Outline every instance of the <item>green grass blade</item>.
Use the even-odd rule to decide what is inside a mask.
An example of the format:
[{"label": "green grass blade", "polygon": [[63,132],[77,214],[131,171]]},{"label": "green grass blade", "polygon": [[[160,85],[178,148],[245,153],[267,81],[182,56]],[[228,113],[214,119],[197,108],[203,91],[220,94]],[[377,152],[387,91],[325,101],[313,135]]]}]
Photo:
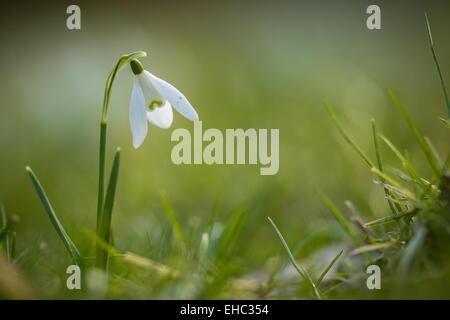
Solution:
[{"label": "green grass blade", "polygon": [[2,240],[7,238],[8,233],[11,227],[10,223],[9,225],[8,223],[7,225],[2,227],[1,229],[0,227],[0,241],[2,241]]},{"label": "green grass blade", "polygon": [[381,156],[381,154],[379,150],[379,148],[377,136],[377,132],[376,128],[375,121],[374,119],[371,119],[371,123],[373,136],[374,146],[375,149],[378,166],[381,172],[384,172]]},{"label": "green grass blade", "polygon": [[442,170],[445,170],[445,165],[444,163],[440,157],[436,149],[429,138],[426,135],[424,138],[430,149],[439,166]]},{"label": "green grass blade", "polygon": [[171,223],[178,241],[182,248],[186,248],[187,243],[186,242],[186,238],[183,231],[181,224],[168,198],[166,195],[162,195],[162,200],[165,212],[168,218]]},{"label": "green grass blade", "polygon": [[214,200],[213,205],[209,214],[205,230],[207,231],[210,236],[214,225],[216,217],[219,200],[219,195],[216,195],[215,199]]},{"label": "green grass blade", "polygon": [[388,138],[381,134],[378,135],[386,144],[393,152],[398,158],[404,167],[404,163],[406,163],[406,160],[402,154]]},{"label": "green grass blade", "polygon": [[334,258],[330,263],[324,270],[319,277],[316,282],[316,286],[318,287],[325,276],[342,254],[343,253],[343,249],[341,249],[341,250]]},{"label": "green grass blade", "polygon": [[436,175],[439,176],[441,175],[441,170],[434,157],[429,147],[425,141],[422,135],[403,106],[395,96],[390,89],[388,91],[394,103],[401,113],[414,133],[420,145],[424,152],[427,159]]},{"label": "green grass blade", "polygon": [[152,260],[148,258],[140,256],[130,252],[127,252],[120,257],[126,262],[133,265],[156,273],[163,277],[178,277],[180,274],[180,272],[168,266]]},{"label": "green grass blade", "polygon": [[336,126],[343,137],[358,154],[367,164],[370,168],[374,166],[370,159],[368,157],[362,150],[353,140],[347,133],[341,124],[333,110],[330,104],[326,101],[324,102],[326,107],[329,113]]},{"label": "green grass blade", "polygon": [[450,121],[445,119],[441,117],[439,118],[447,128],[450,128]]},{"label": "green grass blade", "polygon": [[404,213],[399,213],[389,216],[378,219],[364,224],[364,227],[371,227],[379,225],[384,224],[395,221],[404,217],[413,215],[413,214],[417,213],[417,210],[411,210],[413,211],[402,212]]},{"label": "green grass blade", "polygon": [[16,247],[17,235],[15,231],[11,233],[11,242],[9,248],[9,255],[10,261],[15,258],[16,252]]},{"label": "green grass blade", "polygon": [[[318,232],[314,232],[309,234],[296,245],[292,251],[292,253],[294,257],[298,255],[304,247],[311,243],[313,243],[316,238],[321,232],[320,231]],[[269,277],[268,284],[269,286],[273,284],[275,282],[277,275],[281,273],[286,267],[288,265],[291,263],[289,257],[284,261],[282,260],[278,261],[278,265],[273,271]]]},{"label": "green grass blade", "polygon": [[[375,121],[374,119],[371,119],[372,130],[373,136],[374,146],[379,170],[384,173],[383,162],[382,164],[381,154],[379,149],[377,132],[376,128]],[[387,199],[389,207],[394,215],[397,212],[391,200]],[[388,196],[394,197],[388,189],[384,188],[385,195]],[[395,206],[397,207],[397,210],[402,210],[396,202]],[[384,179],[380,178],[383,183],[385,182]]]},{"label": "green grass blade", "polygon": [[349,253],[349,256],[354,256],[362,253],[363,252],[377,251],[380,250],[389,248],[398,244],[398,242],[394,241],[387,241],[389,242],[376,243],[357,248],[353,250]]},{"label": "green grass blade", "polygon": [[413,167],[410,161],[404,156],[402,154],[389,139],[384,136],[380,134],[379,135],[379,136],[393,152],[398,158],[402,164],[402,166],[406,169],[412,180],[416,180],[420,183],[421,181],[420,176],[417,172]]},{"label": "green grass blade", "polygon": [[269,216],[268,219],[272,226],[276,232],[282,244],[285,249],[292,264],[297,271],[312,287],[318,299],[322,299],[322,296],[319,290],[315,284],[312,280],[307,271],[303,267],[298,265],[287,244],[284,239],[284,238],[279,230],[275,224]]},{"label": "green grass blade", "polygon": [[[105,197],[105,201],[103,206],[103,210],[100,219],[100,224],[98,230],[98,237],[108,244],[110,240],[111,223],[112,217],[112,213],[114,202],[116,189],[118,180],[120,160],[120,148],[117,148],[114,158],[109,182],[107,190]],[[106,271],[108,266],[108,251],[104,250],[104,249],[97,245],[96,250],[96,267]]]},{"label": "green grass blade", "polygon": [[26,171],[27,171],[32,181],[34,187],[50,220],[54,227],[58,235],[72,258],[75,263],[81,267],[83,266],[82,259],[78,249],[77,248],[67,233],[57,217],[53,209],[43,188],[38,179],[30,167],[26,167]]},{"label": "green grass blade", "polygon": [[7,259],[10,263],[11,259],[10,240],[10,238],[8,234],[11,227],[11,225],[8,221],[6,214],[6,212],[2,201],[0,198],[0,212],[2,224],[2,228],[0,230],[0,243],[5,237],[5,246]]},{"label": "green grass blade", "polygon": [[323,294],[326,296],[327,295],[338,288],[344,284],[344,282],[340,282],[335,285],[324,291]]},{"label": "green grass blade", "polygon": [[197,257],[198,257],[198,269],[199,271],[206,270],[206,268],[208,257],[208,253],[210,238],[210,234],[207,232],[203,232],[201,238],[200,244],[199,245]]},{"label": "green grass blade", "polygon": [[[82,235],[83,235],[91,242],[95,244],[103,250],[107,251],[109,256],[110,257],[114,256],[118,256],[122,254],[117,250],[109,243],[106,242],[97,235],[97,233],[82,227],[81,231]],[[84,260],[94,260],[96,259],[95,255],[94,257],[83,257]]]},{"label": "green grass blade", "polygon": [[[331,211],[334,215],[337,220],[340,224],[353,240],[357,246],[361,247],[362,245],[361,241],[359,239],[356,235],[352,230],[347,222],[341,213],[331,201],[319,188],[315,188],[315,190],[318,195],[325,204]],[[371,257],[366,252],[365,256],[369,262],[371,261]]]},{"label": "green grass blade", "polygon": [[384,179],[385,181],[399,190],[407,197],[413,200],[415,200],[415,196],[408,190],[404,188],[395,180],[384,173],[383,173],[376,168],[375,167],[370,170],[373,172]]},{"label": "green grass blade", "polygon": [[0,198],[0,213],[1,217],[2,227],[5,227],[7,224],[7,218],[5,209],[3,203],[3,202]]},{"label": "green grass blade", "polygon": [[450,118],[450,104],[448,95],[446,87],[437,57],[435,53],[433,40],[432,37],[431,30],[428,18],[426,13],[424,13],[426,25],[428,36],[429,44],[433,59],[438,73],[441,85],[443,92],[444,98],[448,111],[448,115]]},{"label": "green grass blade", "polygon": [[224,230],[220,238],[220,242],[217,251],[216,255],[221,261],[227,260],[230,254],[235,247],[238,241],[242,231],[245,222],[247,218],[247,212],[238,207],[234,210],[230,217]]},{"label": "green grass blade", "polygon": [[417,256],[419,251],[422,247],[424,243],[427,231],[424,226],[419,226],[415,232],[414,236],[409,240],[405,248],[404,253],[399,263],[398,268],[398,272],[400,276],[408,275],[408,270],[413,262],[415,256]]}]

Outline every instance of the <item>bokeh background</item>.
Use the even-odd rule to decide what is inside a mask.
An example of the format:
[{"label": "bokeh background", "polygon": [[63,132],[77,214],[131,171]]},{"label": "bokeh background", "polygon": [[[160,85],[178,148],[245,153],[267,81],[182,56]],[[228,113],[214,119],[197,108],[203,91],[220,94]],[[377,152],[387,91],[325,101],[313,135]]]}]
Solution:
[{"label": "bokeh background", "polygon": [[[446,82],[450,81],[449,3],[445,1],[221,1],[152,2],[131,0],[102,2],[76,1],[81,8],[81,30],[67,30],[66,9],[72,2],[23,2],[4,6],[0,23],[0,194],[8,213],[18,215],[17,246],[19,251],[40,240],[48,244],[48,264],[63,270],[63,248],[42,207],[25,171],[25,166],[31,166],[40,179],[57,213],[71,235],[87,250],[88,242],[79,231],[80,227],[95,230],[95,218],[98,164],[99,121],[106,78],[120,55],[138,50],[148,51],[148,57],[141,60],[146,69],[171,83],[183,92],[197,110],[204,128],[278,128],[280,132],[280,169],[276,176],[260,176],[258,165],[173,165],[170,159],[172,131],[177,128],[193,129],[193,123],[174,112],[174,124],[166,131],[151,126],[146,142],[137,150],[133,150],[128,118],[128,107],[132,85],[132,73],[128,67],[121,71],[114,85],[110,109],[107,154],[110,169],[114,148],[122,147],[120,177],[113,217],[113,228],[116,248],[151,256],[156,260],[161,249],[143,250],[145,238],[158,239],[171,229],[160,196],[169,198],[187,233],[194,234],[207,218],[216,198],[218,219],[226,219],[234,208],[241,207],[250,212],[238,247],[244,260],[240,267],[245,274],[283,251],[266,218],[272,216],[290,243],[297,243],[312,232],[323,231],[321,239],[328,243],[337,243],[346,237],[311,188],[319,185],[342,209],[344,200],[351,199],[363,214],[381,216],[387,212],[382,190],[373,184],[373,175],[338,134],[323,104],[325,98],[331,103],[347,129],[364,150],[374,157],[369,119],[375,118],[379,131],[409,153],[419,172],[426,176],[431,173],[414,137],[387,94],[389,87],[403,103],[422,132],[431,139],[443,158],[448,153],[449,131],[437,119],[447,115],[439,82],[427,43],[423,12],[428,11],[437,52]],[[373,31],[366,29],[366,9],[371,3],[381,6],[382,29]],[[398,164],[388,149],[382,144],[384,163]],[[36,276],[30,271],[29,278],[37,284]]]}]

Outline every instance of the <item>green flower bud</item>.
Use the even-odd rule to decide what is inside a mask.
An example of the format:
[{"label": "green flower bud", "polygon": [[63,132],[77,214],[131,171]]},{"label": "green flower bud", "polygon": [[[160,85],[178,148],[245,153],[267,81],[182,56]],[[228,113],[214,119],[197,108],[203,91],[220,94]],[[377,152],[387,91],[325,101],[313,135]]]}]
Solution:
[{"label": "green flower bud", "polygon": [[144,69],[141,63],[136,59],[131,59],[130,62],[130,66],[134,74],[137,75],[141,74],[144,70]]}]

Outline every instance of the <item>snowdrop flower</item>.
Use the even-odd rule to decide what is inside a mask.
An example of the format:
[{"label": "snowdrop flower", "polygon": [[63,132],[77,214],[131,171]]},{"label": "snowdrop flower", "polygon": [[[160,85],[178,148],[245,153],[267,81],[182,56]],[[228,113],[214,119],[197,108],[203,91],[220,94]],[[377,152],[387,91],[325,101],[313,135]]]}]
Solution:
[{"label": "snowdrop flower", "polygon": [[195,110],[191,105],[183,94],[170,84],[147,71],[143,69],[142,65],[137,59],[133,59],[129,62],[134,75],[134,84],[131,96],[130,105],[129,117],[133,140],[133,148],[137,148],[143,143],[148,131],[147,121],[158,127],[165,129],[170,127],[172,123],[173,117],[172,107],[189,120],[198,121],[198,116]]}]

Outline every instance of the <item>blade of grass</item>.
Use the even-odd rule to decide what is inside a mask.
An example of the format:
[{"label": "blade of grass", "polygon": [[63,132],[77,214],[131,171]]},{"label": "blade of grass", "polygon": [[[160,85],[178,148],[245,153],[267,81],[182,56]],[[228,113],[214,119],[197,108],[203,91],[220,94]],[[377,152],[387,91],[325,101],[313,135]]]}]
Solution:
[{"label": "blade of grass", "polygon": [[[95,244],[95,245],[108,252],[108,256],[110,257],[124,255],[114,248],[111,244],[106,242],[97,235],[97,233],[85,228],[80,229],[81,233],[81,234],[85,236],[89,241]],[[94,260],[96,259],[95,255],[94,257],[83,257],[83,260]]]},{"label": "blade of grass", "polygon": [[[292,251],[293,256],[296,257],[304,247],[313,242],[316,238],[321,232],[322,231],[316,231],[318,232],[313,232],[309,234],[296,245]],[[281,260],[279,261],[278,266],[279,267],[274,268],[274,269],[270,276],[268,281],[268,285],[272,285],[275,281],[278,274],[282,272],[286,267],[286,266],[290,264],[290,259],[288,258],[287,257],[285,261]]]},{"label": "blade of grass", "polygon": [[9,231],[11,226],[8,222],[5,209],[3,203],[3,202],[0,198],[0,212],[2,224],[2,228],[0,230],[0,243],[3,239],[4,236],[5,240],[5,244],[6,254],[8,262],[10,262],[11,261],[10,238],[8,234]]},{"label": "blade of grass", "polygon": [[[120,148],[117,148],[114,158],[109,182],[106,194],[102,213],[100,217],[100,222],[98,230],[98,237],[104,241],[104,242],[109,243],[110,239],[112,212],[114,203],[115,195],[118,179],[120,160]],[[108,267],[108,251],[105,250],[98,245],[96,247],[96,267],[101,269],[106,272]]]},{"label": "blade of grass", "polygon": [[209,245],[210,237],[208,232],[203,232],[201,238],[200,244],[199,245],[197,257],[198,257],[198,271],[206,270],[206,261],[207,263]]},{"label": "blade of grass", "polygon": [[412,238],[408,242],[406,246],[404,253],[399,263],[398,268],[398,273],[402,276],[406,275],[413,261],[413,259],[421,248],[424,242],[426,234],[426,230],[424,226],[419,226],[416,231]]},{"label": "blade of grass", "polygon": [[415,200],[415,196],[408,190],[403,188],[399,183],[392,178],[383,173],[375,167],[371,168],[371,171],[384,178],[386,182],[397,188],[401,191],[404,195],[413,200]]},{"label": "blade of grass", "polygon": [[[371,119],[372,130],[373,136],[374,146],[379,170],[384,173],[384,170],[378,143],[376,126],[375,124],[375,120]],[[395,207],[394,209],[394,204],[388,198],[388,203],[391,210],[393,214],[397,213],[397,211],[401,211],[401,208],[399,204],[395,202]],[[394,197],[388,189],[384,188],[385,195],[388,196]],[[385,183],[384,179],[380,178],[381,182]]]},{"label": "blade of grass", "polygon": [[[362,245],[361,241],[359,239],[356,235],[352,230],[341,213],[331,201],[320,189],[316,187],[314,190],[325,204],[331,211],[334,215],[337,220],[340,224],[353,240],[358,247],[361,247]],[[370,263],[371,261],[371,257],[366,252],[365,256]]]},{"label": "blade of grass", "polygon": [[330,263],[324,270],[319,277],[316,282],[316,286],[318,287],[323,279],[331,268],[339,258],[342,254],[343,253],[343,249],[340,250],[340,251],[334,258]]},{"label": "blade of grass", "polygon": [[16,253],[16,243],[17,235],[15,231],[11,233],[11,241],[9,251],[10,262],[15,257]]},{"label": "blade of grass", "polygon": [[368,157],[362,150],[353,140],[347,133],[341,124],[328,101],[324,101],[325,105],[331,117],[342,136],[366,163],[369,167],[373,167],[374,166],[370,159]]},{"label": "blade of grass", "polygon": [[223,261],[227,260],[230,254],[234,248],[239,239],[242,229],[247,218],[247,212],[238,206],[233,212],[227,223],[227,225],[220,238],[220,242],[217,251],[216,255],[219,259]]},{"label": "blade of grass", "polygon": [[2,224],[2,227],[5,227],[7,224],[7,218],[5,209],[3,203],[3,202],[0,198],[0,212]]},{"label": "blade of grass", "polygon": [[440,157],[436,149],[429,138],[426,135],[424,138],[429,147],[437,162],[439,166],[442,170],[445,170],[445,165],[441,158]]},{"label": "blade of grass", "polygon": [[419,211],[415,208],[412,208],[414,209],[405,212],[396,214],[378,219],[369,222],[364,225],[366,227],[371,227],[395,221],[404,217],[413,215],[417,213]]},{"label": "blade of grass", "polygon": [[219,195],[216,195],[213,205],[211,209],[207,223],[205,229],[208,234],[211,235],[212,229],[214,225],[217,212],[218,205],[219,201]]},{"label": "blade of grass", "polygon": [[180,245],[182,248],[186,248],[187,242],[186,244],[186,239],[180,222],[167,196],[166,195],[162,195],[162,200],[166,215],[171,223],[178,241]]},{"label": "blade of grass", "polygon": [[0,240],[1,242],[4,238],[6,240],[8,233],[11,227],[11,224],[7,224],[7,225],[2,227],[1,229],[0,227]]},{"label": "blade of grass", "polygon": [[403,106],[395,96],[392,90],[388,89],[389,94],[391,97],[394,103],[399,110],[402,115],[403,116],[414,133],[420,145],[424,152],[427,159],[436,175],[439,176],[441,175],[441,170],[438,165],[429,147],[426,143],[422,135]]},{"label": "blade of grass", "polygon": [[338,288],[344,284],[344,282],[340,282],[335,285],[324,291],[323,294],[326,296],[327,295]]},{"label": "blade of grass", "polygon": [[446,87],[440,67],[437,56],[436,56],[434,48],[434,45],[431,32],[430,24],[426,13],[424,13],[426,25],[428,36],[429,44],[433,59],[438,73],[441,85],[443,92],[444,98],[448,111],[448,115],[450,118],[450,104],[448,95]]},{"label": "blade of grass", "polygon": [[11,264],[15,265],[17,264],[30,252],[30,248],[27,248],[25,249],[12,260]]},{"label": "blade of grass", "polygon": [[57,217],[40,182],[30,167],[26,167],[26,171],[27,171],[32,181],[34,187],[50,220],[54,227],[57,233],[73,260],[78,266],[82,267],[83,265],[81,256],[77,248],[67,233]]},{"label": "blade of grass", "polygon": [[298,265],[287,244],[284,239],[284,238],[279,230],[273,221],[269,216],[268,219],[272,226],[276,232],[282,244],[285,249],[292,264],[299,274],[310,284],[314,291],[318,299],[322,299],[322,295],[321,295],[320,291],[312,280],[310,276],[307,271],[303,267]]},{"label": "blade of grass", "polygon": [[388,242],[378,243],[367,245],[353,250],[348,254],[351,256],[357,255],[363,252],[376,251],[394,246],[395,245],[399,243],[394,241],[390,241]]},{"label": "blade of grass", "polygon": [[402,154],[388,138],[381,134],[377,135],[380,137],[399,159],[403,166],[406,161]]},{"label": "blade of grass", "polygon": [[157,262],[130,252],[126,252],[121,258],[126,262],[145,269],[151,271],[158,273],[160,276],[169,277],[177,277],[179,274],[179,272],[166,265]]},{"label": "blade of grass", "polygon": [[444,125],[448,128],[450,128],[450,121],[445,119],[441,117],[439,118]]},{"label": "blade of grass", "polygon": [[380,134],[379,135],[379,136],[393,152],[398,158],[402,164],[403,167],[405,168],[412,179],[420,183],[420,177],[416,170],[413,168],[411,162],[404,156],[402,154],[389,139],[384,136]]}]

